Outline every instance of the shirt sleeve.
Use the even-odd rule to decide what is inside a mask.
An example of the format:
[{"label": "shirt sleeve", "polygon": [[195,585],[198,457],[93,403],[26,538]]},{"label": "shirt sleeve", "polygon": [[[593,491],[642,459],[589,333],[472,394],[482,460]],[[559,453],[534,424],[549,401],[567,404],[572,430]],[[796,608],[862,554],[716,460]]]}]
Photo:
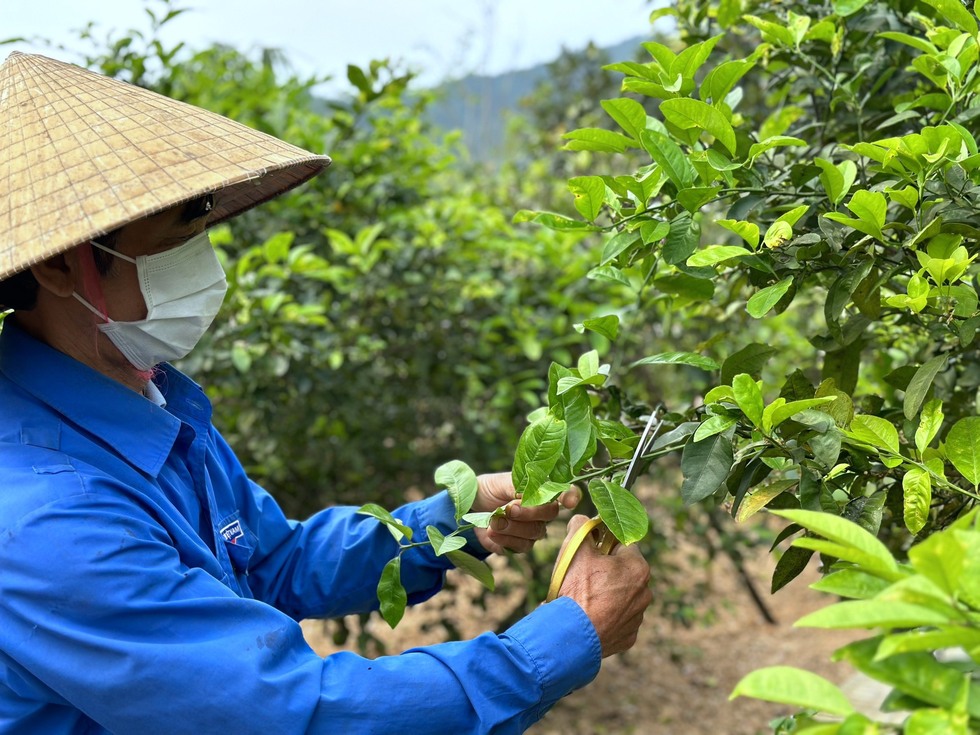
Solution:
[{"label": "shirt sleeve", "polygon": [[[339,506],[327,508],[300,522],[288,520],[273,497],[248,478],[219,436],[219,451],[225,461],[235,468],[240,510],[245,521],[257,538],[255,550],[249,566],[249,587],[255,596],[297,619],[340,616],[377,610],[376,588],[385,564],[398,554],[398,543],[384,525],[372,517],[356,513],[355,507]],[[409,595],[409,605],[422,602],[440,590],[450,563],[443,557],[437,557],[427,545],[410,549],[402,554],[401,580]],[[396,519],[413,530],[413,541],[426,540],[426,526],[432,525],[447,534],[457,528],[452,501],[445,491],[435,496],[403,506],[391,512]],[[481,557],[487,555],[470,534],[466,551]]]},{"label": "shirt sleeve", "polygon": [[239,730],[282,734],[416,732],[421,721],[429,732],[519,733],[540,717],[558,698],[593,679],[598,669],[599,645],[590,621],[573,601],[564,598],[540,608],[502,635],[485,635],[466,642],[441,644],[371,661],[347,652],[320,659],[308,646],[296,621],[260,600],[242,599],[202,569],[187,566],[150,509],[118,488],[86,489],[81,494],[60,497],[22,517],[18,524],[4,530],[0,545],[0,647],[19,667],[108,730],[153,735],[182,731],[207,735]]}]

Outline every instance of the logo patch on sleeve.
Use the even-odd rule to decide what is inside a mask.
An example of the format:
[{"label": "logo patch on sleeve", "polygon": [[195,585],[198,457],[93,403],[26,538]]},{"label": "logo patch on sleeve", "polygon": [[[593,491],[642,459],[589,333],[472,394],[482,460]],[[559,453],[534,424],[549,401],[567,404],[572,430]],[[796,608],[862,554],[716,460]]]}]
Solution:
[{"label": "logo patch on sleeve", "polygon": [[221,528],[219,532],[226,542],[237,544],[238,540],[244,537],[244,533],[240,521],[236,519]]}]

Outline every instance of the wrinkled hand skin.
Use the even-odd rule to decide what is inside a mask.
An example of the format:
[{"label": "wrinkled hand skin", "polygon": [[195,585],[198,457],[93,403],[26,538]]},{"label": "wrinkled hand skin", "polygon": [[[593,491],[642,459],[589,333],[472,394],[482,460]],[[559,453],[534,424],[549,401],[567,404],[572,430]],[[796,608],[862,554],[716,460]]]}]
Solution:
[{"label": "wrinkled hand skin", "polygon": [[[609,555],[602,555],[588,539],[580,547],[569,567],[559,593],[576,601],[593,623],[599,638],[604,658],[627,650],[634,645],[646,610],[652,601],[652,593],[649,587],[650,566],[635,546],[624,547],[618,544]],[[576,515],[571,519],[562,552],[572,534],[589,519],[582,515]]]},{"label": "wrinkled hand skin", "polygon": [[475,529],[475,533],[482,546],[490,553],[502,553],[506,551],[528,552],[536,541],[546,536],[547,524],[556,518],[560,507],[573,508],[581,501],[581,492],[573,486],[559,497],[558,501],[542,506],[524,508],[516,496],[510,472],[478,475],[478,493],[471,510],[475,512],[489,512],[506,505],[506,517],[493,518],[489,529]]}]

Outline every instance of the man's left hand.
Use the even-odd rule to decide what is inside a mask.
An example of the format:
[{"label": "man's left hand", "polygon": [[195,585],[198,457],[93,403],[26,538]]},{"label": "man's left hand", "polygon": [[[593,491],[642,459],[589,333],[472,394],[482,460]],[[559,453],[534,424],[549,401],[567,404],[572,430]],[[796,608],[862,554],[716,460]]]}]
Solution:
[{"label": "man's left hand", "polygon": [[506,506],[506,516],[492,519],[489,529],[475,529],[476,537],[487,551],[501,554],[505,551],[528,552],[537,540],[545,537],[547,524],[556,518],[560,507],[573,508],[581,501],[581,491],[573,485],[559,497],[558,501],[541,506],[524,508],[517,499],[510,472],[479,475],[477,497],[471,510],[475,512],[490,512],[502,506]]}]

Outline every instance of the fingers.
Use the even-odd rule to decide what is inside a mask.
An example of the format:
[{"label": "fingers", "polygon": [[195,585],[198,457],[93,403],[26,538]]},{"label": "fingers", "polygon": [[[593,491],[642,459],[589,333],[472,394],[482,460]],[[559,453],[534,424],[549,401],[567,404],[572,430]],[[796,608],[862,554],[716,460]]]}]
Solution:
[{"label": "fingers", "polygon": [[475,530],[477,538],[487,551],[494,553],[509,551],[522,553],[530,550],[535,542],[547,536],[547,525],[556,519],[561,508],[574,508],[581,501],[581,490],[572,486],[554,502],[538,506],[524,507],[520,498],[516,498],[511,474],[505,472],[480,475],[478,479],[478,494],[471,510],[489,512],[503,507],[503,514],[492,518],[488,528]]},{"label": "fingers", "polygon": [[[518,522],[550,522],[556,518],[559,510],[559,503],[549,503],[545,505],[529,507],[523,506],[520,500],[516,500],[506,505],[506,520]],[[501,517],[494,520],[504,520]]]},{"label": "fingers", "polygon": [[[574,535],[582,525],[583,525],[590,520],[586,515],[576,514],[568,521],[566,535],[560,548],[559,555],[560,557],[564,552],[566,547]],[[589,546],[589,544],[583,544],[583,546]]]},{"label": "fingers", "polygon": [[570,489],[559,496],[558,501],[563,508],[572,509],[578,506],[582,498],[582,492],[580,488],[573,485]]}]

